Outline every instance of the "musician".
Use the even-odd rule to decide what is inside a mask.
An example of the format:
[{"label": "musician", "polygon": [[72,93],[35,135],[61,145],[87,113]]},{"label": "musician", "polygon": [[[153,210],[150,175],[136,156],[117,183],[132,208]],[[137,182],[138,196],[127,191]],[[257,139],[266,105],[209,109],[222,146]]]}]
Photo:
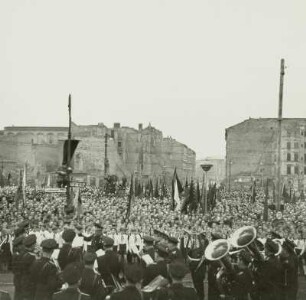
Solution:
[{"label": "musician", "polygon": [[102,279],[101,275],[96,272],[94,268],[94,263],[97,258],[96,254],[92,252],[86,252],[83,257],[84,264],[84,268],[82,272],[82,274],[80,286],[80,291],[91,296],[91,300],[104,300],[107,294],[106,287]]},{"label": "musician", "polygon": [[121,270],[121,265],[118,256],[113,250],[113,248],[114,240],[108,237],[104,238],[104,246],[105,254],[97,258],[98,267],[98,271],[100,274],[106,285],[107,286],[115,286],[115,285],[113,278],[114,276],[115,280],[119,280],[119,274]]},{"label": "musician", "polygon": [[36,247],[36,243],[37,237],[33,234],[31,234],[26,237],[23,241],[24,249],[25,250],[20,259],[21,265],[21,280],[20,289],[21,299],[24,300],[32,300],[34,299],[35,291],[35,285],[31,279],[30,273],[31,267],[36,260],[36,256],[34,253]]},{"label": "musician", "polygon": [[95,233],[92,239],[91,243],[91,247],[93,250],[95,252],[100,249],[103,249],[103,241],[104,237],[103,232],[103,227],[98,223],[96,223],[94,224],[95,228]]},{"label": "musician", "polygon": [[149,254],[154,261],[155,259],[155,254],[154,243],[155,239],[152,237],[147,235],[143,237],[144,246],[143,249],[143,254]]},{"label": "musician", "polygon": [[126,280],[126,284],[123,290],[122,291],[118,291],[110,295],[107,299],[114,300],[143,300],[150,299],[149,296],[141,291],[141,281],[143,277],[143,270],[138,264],[134,264],[130,265],[130,264],[125,266],[124,271],[125,278]]},{"label": "musician", "polygon": [[261,280],[259,289],[260,289],[261,298],[264,300],[268,299],[269,300],[279,300],[279,298],[282,293],[282,267],[278,257],[281,251],[280,245],[268,238],[265,244],[265,255],[266,259],[263,263],[260,275],[262,280]]},{"label": "musician", "polygon": [[15,238],[13,242],[13,250],[14,252],[12,258],[12,271],[14,275],[14,279],[13,279],[15,290],[14,296],[14,300],[21,300],[21,276],[22,272],[21,263],[21,259],[24,249],[23,245],[23,241],[24,237],[22,236],[18,236],[20,237]]},{"label": "musician", "polygon": [[63,232],[62,237],[63,241],[64,239],[64,243],[62,247],[59,252],[58,258],[58,262],[61,269],[63,271],[68,264],[75,262],[80,262],[82,257],[81,254],[80,250],[76,248],[72,248],[72,243],[76,235],[75,231],[71,229],[67,229]]},{"label": "musician", "polygon": [[188,272],[188,270],[186,266],[181,262],[176,261],[169,264],[169,274],[172,282],[170,286],[166,288],[162,288],[161,290],[157,291],[156,300],[198,300],[197,294],[196,293],[194,289],[189,287],[184,287],[182,281]]},{"label": "musician", "polygon": [[58,246],[54,239],[46,239],[41,243],[42,251],[42,257],[34,262],[31,268],[30,275],[32,280],[36,285],[35,295],[34,300],[51,300],[54,292],[58,291],[61,287],[62,283],[59,277],[59,270],[51,259],[51,256],[53,252]]},{"label": "musician", "polygon": [[91,300],[90,296],[81,292],[80,293],[79,287],[81,279],[82,273],[82,271],[80,265],[76,263],[72,263],[68,265],[64,268],[63,274],[63,278],[64,282],[68,284],[68,288],[54,294],[53,295],[52,300]]},{"label": "musician", "polygon": [[156,247],[156,263],[150,265],[146,267],[144,274],[144,278],[142,284],[144,286],[148,285],[151,281],[159,275],[163,276],[164,278],[169,279],[168,270],[167,272],[167,267],[169,260],[169,250],[166,245],[159,243],[158,243]]},{"label": "musician", "polygon": [[183,262],[184,260],[184,258],[182,252],[178,247],[179,242],[177,238],[173,237],[168,237],[168,241],[170,250],[170,257],[171,261],[178,260]]}]

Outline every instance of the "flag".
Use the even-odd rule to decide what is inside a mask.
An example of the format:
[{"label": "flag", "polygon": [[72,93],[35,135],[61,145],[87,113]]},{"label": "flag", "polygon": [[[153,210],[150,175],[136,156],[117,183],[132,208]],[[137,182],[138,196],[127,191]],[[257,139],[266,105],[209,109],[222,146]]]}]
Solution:
[{"label": "flag", "polygon": [[133,175],[132,173],[131,180],[129,194],[128,196],[127,207],[126,219],[129,220],[132,204],[133,201],[135,196],[134,191],[134,180]]},{"label": "flag", "polygon": [[201,193],[200,188],[199,181],[197,181],[197,185],[196,198],[198,205],[200,205],[201,199]]},{"label": "flag", "polygon": [[21,170],[20,169],[19,182],[15,195],[15,205],[17,210],[19,210],[19,203],[20,199],[23,199],[22,180],[23,182],[23,171]]},{"label": "flag", "polygon": [[159,198],[160,197],[159,193],[159,189],[158,180],[157,178],[156,182],[154,196],[155,198]]},{"label": "flag", "polygon": [[285,183],[283,185],[282,194],[284,201],[284,202],[288,202],[290,196],[289,195],[286,188]]},{"label": "flag", "polygon": [[190,211],[196,211],[198,206],[197,195],[193,180],[192,179],[190,184],[189,191],[189,207]]},{"label": "flag", "polygon": [[265,195],[264,208],[263,219],[264,221],[268,221],[268,204],[269,188],[269,179],[267,179],[266,187],[265,191]]},{"label": "flag", "polygon": [[181,204],[180,195],[183,190],[181,183],[179,179],[175,168],[172,181],[172,204],[171,206],[172,210],[180,210],[181,208]]},{"label": "flag", "polygon": [[[63,155],[63,160],[62,165],[67,165],[68,161],[68,144],[69,140],[65,140],[64,144]],[[70,154],[70,158],[69,160],[70,162],[78,145],[79,141],[80,140],[71,140]]]},{"label": "flag", "polygon": [[78,217],[80,215],[82,215],[83,211],[82,203],[81,194],[81,189],[79,189],[79,192],[77,206],[77,213]]},{"label": "flag", "polygon": [[251,192],[252,194],[251,193],[252,202],[255,203],[256,199],[256,181],[254,178],[253,183],[251,188]]},{"label": "flag", "polygon": [[154,197],[154,191],[153,182],[151,178],[150,177],[149,186],[149,196],[150,198]]}]

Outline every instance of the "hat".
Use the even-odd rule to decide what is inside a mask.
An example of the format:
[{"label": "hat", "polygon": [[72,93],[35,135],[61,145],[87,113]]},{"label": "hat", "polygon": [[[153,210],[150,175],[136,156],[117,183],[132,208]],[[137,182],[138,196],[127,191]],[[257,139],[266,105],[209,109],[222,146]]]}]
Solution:
[{"label": "hat", "polygon": [[100,223],[94,223],[94,225],[96,228],[97,229],[103,229],[103,228]]},{"label": "hat", "polygon": [[24,238],[23,243],[25,247],[30,247],[36,243],[37,239],[36,235],[35,234],[32,234],[28,235],[28,236]]},{"label": "hat", "polygon": [[158,255],[161,257],[165,257],[164,258],[168,256],[169,254],[169,250],[167,246],[161,243],[158,243],[156,247]]},{"label": "hat", "polygon": [[53,239],[45,239],[47,240],[43,240],[41,243],[41,247],[46,250],[53,250],[57,248],[58,246],[57,242]]},{"label": "hat", "polygon": [[168,237],[168,241],[173,244],[177,244],[178,243],[178,239],[174,237]]},{"label": "hat", "polygon": [[81,271],[80,266],[74,263],[73,263],[66,266],[63,272],[63,281],[71,285],[76,283],[80,280],[82,275]]},{"label": "hat", "polygon": [[87,264],[93,264],[97,257],[96,253],[94,252],[86,252],[83,257],[84,263]]},{"label": "hat", "polygon": [[295,254],[295,250],[294,250],[296,247],[295,243],[287,239],[286,238],[282,245],[289,253]]},{"label": "hat", "polygon": [[172,278],[180,280],[183,279],[188,272],[188,270],[186,266],[182,263],[178,262],[174,262],[169,265],[169,271],[170,275]]},{"label": "hat", "polygon": [[75,231],[71,229],[67,229],[63,232],[62,237],[65,242],[72,242],[74,239],[76,235]]},{"label": "hat", "polygon": [[20,237],[15,238],[13,242],[13,246],[16,246],[14,247],[21,245],[24,239],[24,237],[22,236],[18,236]]},{"label": "hat", "polygon": [[145,243],[149,244],[153,244],[154,240],[154,238],[150,236],[144,236],[143,239]]},{"label": "hat", "polygon": [[216,233],[211,233],[211,237],[212,241],[219,240],[217,239],[222,239],[222,236],[220,234]]},{"label": "hat", "polygon": [[143,277],[143,270],[141,266],[136,264],[129,264],[125,266],[124,273],[127,280],[128,281],[134,284],[135,284],[141,281]]},{"label": "hat", "polygon": [[78,224],[74,227],[78,230],[82,230],[83,228],[84,227],[80,224]]},{"label": "hat", "polygon": [[281,236],[277,233],[275,231],[271,231],[270,234],[271,234],[271,238],[274,239],[281,239]]},{"label": "hat", "polygon": [[265,245],[265,249],[268,254],[274,254],[276,257],[279,253],[281,248],[281,245],[273,241],[269,238],[266,241]]},{"label": "hat", "polygon": [[91,241],[94,235],[93,234],[91,235],[84,235],[83,233],[84,241],[89,242]]},{"label": "hat", "polygon": [[113,239],[109,237],[105,237],[105,239],[103,241],[103,245],[106,247],[112,247],[114,245],[114,241]]},{"label": "hat", "polygon": [[28,227],[29,227],[29,221],[25,220],[21,222],[18,226],[19,228],[23,228],[24,229]]}]

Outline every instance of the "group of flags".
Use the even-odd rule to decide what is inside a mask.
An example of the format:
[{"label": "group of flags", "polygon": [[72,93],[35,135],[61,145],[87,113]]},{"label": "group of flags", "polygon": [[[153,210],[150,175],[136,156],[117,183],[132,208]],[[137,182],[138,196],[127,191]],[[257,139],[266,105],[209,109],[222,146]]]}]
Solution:
[{"label": "group of flags", "polygon": [[19,183],[15,194],[15,198],[14,200],[17,210],[19,210],[20,202],[21,200],[22,202],[22,207],[24,207],[26,199],[26,181],[27,183],[26,174],[26,165],[24,165],[24,169],[22,170],[20,170],[19,177]]}]

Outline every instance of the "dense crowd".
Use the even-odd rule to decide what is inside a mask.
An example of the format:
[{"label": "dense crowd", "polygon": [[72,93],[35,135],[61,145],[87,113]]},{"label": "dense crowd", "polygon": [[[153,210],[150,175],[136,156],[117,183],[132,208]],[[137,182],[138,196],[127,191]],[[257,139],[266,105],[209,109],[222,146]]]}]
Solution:
[{"label": "dense crowd", "polygon": [[[294,241],[296,250],[302,253],[305,249],[306,225],[306,202],[302,200],[297,200],[293,203],[285,203],[281,214],[270,207],[268,211],[268,220],[264,218],[264,201],[265,195],[263,190],[257,189],[255,202],[249,190],[238,190],[230,192],[220,190],[214,207],[205,214],[200,207],[184,214],[177,210],[172,210],[172,202],[169,196],[163,199],[151,197],[140,197],[133,199],[128,215],[128,196],[105,195],[101,189],[86,187],[81,189],[81,204],[74,216],[68,219],[65,210],[66,194],[53,194],[31,188],[26,188],[26,199],[16,204],[15,197],[17,187],[11,186],[0,189],[1,252],[0,257],[2,270],[13,268],[12,259],[14,251],[14,241],[20,232],[20,224],[27,224],[27,234],[31,236],[35,235],[35,245],[39,247],[45,240],[54,240],[59,248],[63,247],[67,241],[63,237],[63,233],[68,230],[74,230],[77,236],[82,236],[82,249],[86,254],[90,249],[92,238],[97,234],[97,228],[101,229],[102,235],[112,239],[111,246],[114,251],[119,251],[120,244],[125,244],[125,254],[134,254],[127,258],[122,255],[122,261],[135,262],[135,245],[140,252],[148,246],[143,238],[150,237],[156,241],[163,239],[163,242],[174,240],[182,251],[185,263],[188,249],[201,247],[201,240],[197,236],[203,236],[208,243],[216,238],[213,237],[228,238],[238,229],[244,226],[253,226],[257,231],[257,238],[264,240],[271,237],[271,232],[279,237]],[[304,256],[299,256],[299,274],[304,274],[305,265]],[[182,272],[182,265],[174,263],[171,267],[175,278],[175,272]],[[196,288],[196,279],[192,278],[200,300],[204,293]],[[104,239],[101,243],[95,250],[104,249],[106,244]],[[75,248],[80,247],[76,239],[70,245]],[[125,269],[135,275],[138,271]],[[88,243],[84,242],[87,237]]]}]

